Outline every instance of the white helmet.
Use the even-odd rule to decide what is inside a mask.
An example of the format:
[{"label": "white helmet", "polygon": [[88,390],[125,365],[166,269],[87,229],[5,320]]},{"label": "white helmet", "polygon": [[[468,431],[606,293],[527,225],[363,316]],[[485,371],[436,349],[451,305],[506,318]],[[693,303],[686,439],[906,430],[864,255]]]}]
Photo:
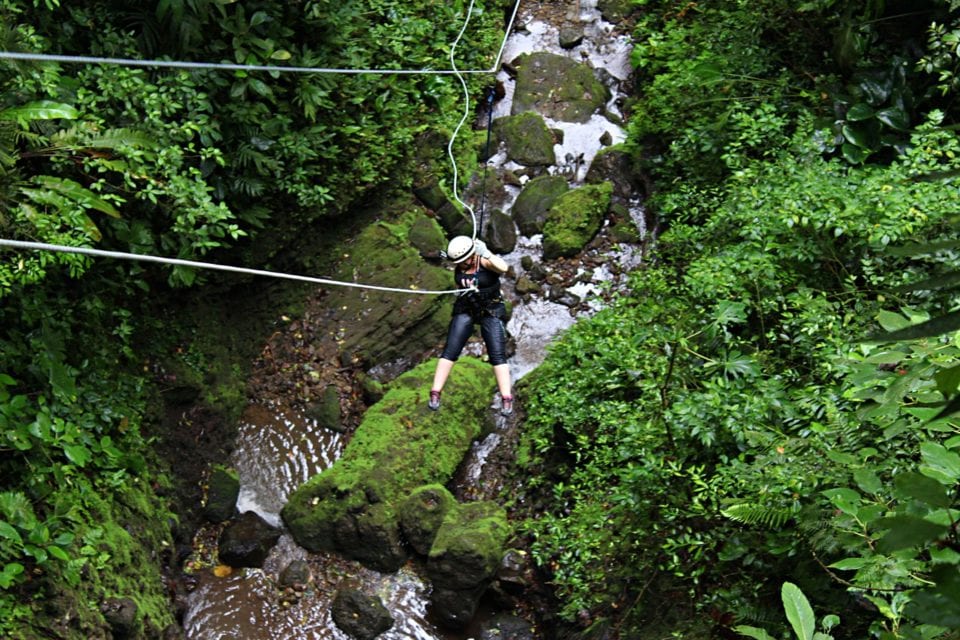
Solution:
[{"label": "white helmet", "polygon": [[446,252],[446,258],[456,264],[464,261],[474,254],[475,246],[474,241],[470,238],[466,236],[455,236],[449,243]]}]

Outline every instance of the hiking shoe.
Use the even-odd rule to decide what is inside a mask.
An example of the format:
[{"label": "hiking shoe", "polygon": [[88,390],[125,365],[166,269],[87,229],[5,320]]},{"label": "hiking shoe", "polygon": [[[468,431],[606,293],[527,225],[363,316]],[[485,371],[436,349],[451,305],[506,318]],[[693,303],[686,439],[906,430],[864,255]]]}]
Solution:
[{"label": "hiking shoe", "polygon": [[429,395],[428,408],[431,410],[435,411],[439,409],[441,404],[440,400],[441,392],[436,390],[431,390]]},{"label": "hiking shoe", "polygon": [[514,407],[514,398],[511,396],[504,396],[500,399],[502,400],[500,412],[502,416],[508,416],[512,415]]}]

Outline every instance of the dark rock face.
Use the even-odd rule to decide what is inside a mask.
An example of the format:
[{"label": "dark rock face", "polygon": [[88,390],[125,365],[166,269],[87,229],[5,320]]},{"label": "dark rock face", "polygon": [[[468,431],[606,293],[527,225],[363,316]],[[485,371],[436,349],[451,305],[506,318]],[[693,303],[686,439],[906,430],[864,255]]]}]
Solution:
[{"label": "dark rock face", "polygon": [[614,187],[613,193],[615,197],[624,200],[640,196],[640,187],[638,177],[638,173],[634,168],[632,159],[622,146],[616,145],[601,150],[592,161],[584,181],[589,184],[597,184],[610,181]]},{"label": "dark rock face", "polygon": [[519,617],[508,615],[501,615],[493,617],[483,625],[480,634],[480,640],[535,640],[537,636],[533,627],[529,622]]},{"label": "dark rock face", "polygon": [[280,586],[285,587],[292,587],[309,583],[311,577],[309,566],[304,560],[294,560],[287,565],[281,572],[278,579]]},{"label": "dark rock face", "polygon": [[280,537],[281,532],[264,521],[260,516],[253,512],[246,512],[225,527],[218,541],[219,557],[221,562],[232,567],[261,567],[270,551]]},{"label": "dark rock face", "polygon": [[337,592],[331,608],[331,614],[334,621],[341,630],[358,640],[372,640],[392,627],[394,620],[382,603],[377,597],[368,595],[359,590],[350,588],[341,588]]},{"label": "dark rock face", "polygon": [[512,64],[517,70],[517,81],[511,113],[516,114],[532,111],[559,121],[581,123],[588,121],[592,115],[602,109],[609,98],[609,90],[596,77],[593,70],[589,65],[578,63],[566,57],[544,52],[520,55]]},{"label": "dark rock face", "polygon": [[211,522],[218,523],[226,521],[234,515],[240,488],[239,480],[235,472],[217,466],[213,471],[208,482],[207,500],[203,510],[205,518]]},{"label": "dark rock face", "polygon": [[512,218],[498,209],[491,212],[483,232],[483,237],[489,249],[495,253],[500,254],[510,253],[515,249],[517,240],[517,235],[515,226]]},{"label": "dark rock face", "polygon": [[114,638],[118,640],[135,637],[138,625],[137,617],[138,609],[136,602],[129,598],[111,598],[102,603],[100,609],[110,627]]}]

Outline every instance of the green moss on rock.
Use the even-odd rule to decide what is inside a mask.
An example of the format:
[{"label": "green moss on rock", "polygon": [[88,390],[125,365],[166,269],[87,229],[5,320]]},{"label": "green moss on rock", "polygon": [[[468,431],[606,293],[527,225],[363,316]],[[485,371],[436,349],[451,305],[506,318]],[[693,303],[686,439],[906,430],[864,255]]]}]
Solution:
[{"label": "green moss on rock", "polygon": [[418,554],[427,555],[432,547],[436,534],[448,513],[457,506],[456,498],[442,485],[434,484],[418,488],[401,504],[399,512],[401,525],[404,536]]},{"label": "green moss on rock", "polygon": [[588,185],[565,193],[557,198],[547,215],[544,226],[543,257],[547,259],[573,256],[580,252],[599,230],[611,202],[612,184],[606,182],[596,185]]},{"label": "green moss on rock", "polygon": [[554,139],[543,118],[535,113],[524,113],[500,118],[494,122],[493,129],[499,141],[505,145],[508,158],[522,165],[529,166],[547,166],[555,164]]},{"label": "green moss on rock", "polygon": [[545,175],[530,180],[520,193],[512,207],[512,216],[522,234],[531,236],[542,232],[547,213],[558,197],[569,190],[567,179],[561,176]]},{"label": "green moss on rock", "polygon": [[558,121],[582,123],[588,121],[592,115],[604,106],[609,97],[609,91],[596,77],[591,67],[563,56],[546,52],[537,52],[520,56],[514,63],[518,70],[512,110],[513,114],[534,111]]},{"label": "green moss on rock", "polygon": [[299,544],[311,551],[336,551],[383,571],[395,571],[406,558],[394,542],[399,536],[398,506],[415,488],[430,484],[445,484],[452,476],[473,440],[482,433],[489,418],[487,409],[494,384],[490,366],[474,358],[463,358],[458,363],[444,391],[444,406],[437,412],[428,411],[426,403],[436,361],[426,362],[396,379],[381,401],[369,408],[342,456],[332,467],[309,480],[294,491],[281,513],[284,521]]},{"label": "green moss on rock", "polygon": [[474,502],[460,505],[448,513],[437,534],[429,554],[427,569],[433,584],[438,587],[457,590],[471,590],[491,579],[495,574],[503,557],[506,541],[510,531],[505,510],[494,502]]},{"label": "green moss on rock", "polygon": [[[451,296],[436,296],[379,291],[359,288],[333,287],[330,292],[328,308],[335,309],[342,326],[348,329],[341,349],[366,365],[387,362],[402,356],[421,352],[435,345],[445,333],[450,311]],[[345,248],[345,256],[333,279],[401,289],[444,290],[453,288],[452,276],[447,270],[424,261],[413,239],[419,244],[426,233],[424,226],[432,227],[432,237],[443,239],[442,232],[434,220],[425,217],[423,210],[411,209],[392,222],[380,222],[370,225]]]}]

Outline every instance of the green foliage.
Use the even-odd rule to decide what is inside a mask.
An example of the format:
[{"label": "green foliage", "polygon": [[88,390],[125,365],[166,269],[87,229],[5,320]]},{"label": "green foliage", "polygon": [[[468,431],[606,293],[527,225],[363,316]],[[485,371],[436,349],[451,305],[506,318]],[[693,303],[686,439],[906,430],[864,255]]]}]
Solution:
[{"label": "green foliage", "polygon": [[[813,609],[805,595],[794,583],[784,582],[781,589],[781,597],[785,614],[793,630],[797,640],[829,640],[834,637],[829,633],[839,622],[838,616],[832,614],[824,617],[821,624],[825,632],[816,631],[816,622]],[[741,624],[733,629],[742,635],[759,640],[773,640],[773,636],[761,629]]]},{"label": "green foliage", "polygon": [[[529,379],[524,488],[545,506],[527,522],[535,557],[552,579],[565,619],[585,625],[613,614],[623,634],[641,633],[660,606],[655,591],[684,589],[700,612],[729,612],[739,632],[762,639],[772,634],[743,624],[773,596],[772,575],[801,583],[817,608],[847,588],[876,607],[876,616],[854,606],[844,622],[853,637],[929,638],[952,626],[954,556],[956,422],[941,412],[958,391],[957,344],[938,333],[955,327],[955,183],[959,151],[952,106],[920,114],[919,105],[933,105],[902,46],[883,25],[884,3],[806,3],[798,13],[784,3],[767,2],[651,11],[644,17],[634,57],[650,84],[635,106],[629,139],[659,186],[651,203],[666,223],[654,263],[634,275],[632,293],[567,332]],[[792,585],[781,598],[797,638],[828,638],[837,617],[828,615],[817,628],[807,597]],[[812,32],[814,20],[826,17],[837,60],[822,59],[824,32]],[[895,334],[863,342],[879,325]],[[897,336],[918,338],[908,344],[892,343]]]}]

